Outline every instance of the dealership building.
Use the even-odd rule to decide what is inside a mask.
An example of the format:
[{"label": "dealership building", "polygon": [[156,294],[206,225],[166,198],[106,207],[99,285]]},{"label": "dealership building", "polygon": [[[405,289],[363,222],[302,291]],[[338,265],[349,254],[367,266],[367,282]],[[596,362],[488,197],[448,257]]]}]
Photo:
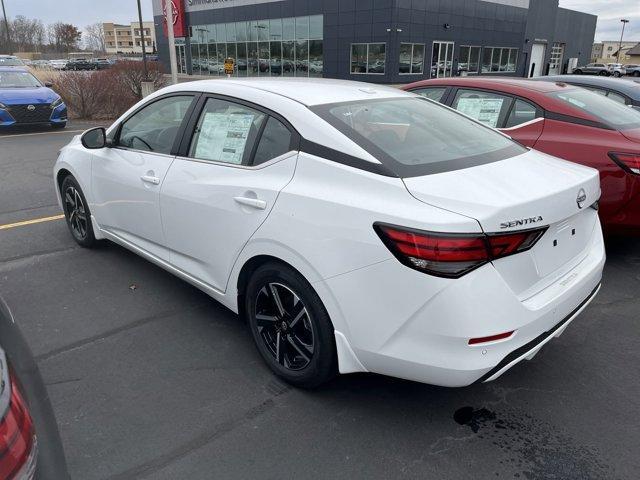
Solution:
[{"label": "dealership building", "polygon": [[558,0],[153,0],[158,49],[161,61],[169,66],[169,49],[163,13],[163,3],[173,1],[173,15],[179,73],[213,76],[224,75],[224,60],[230,56],[235,62],[234,76],[303,76],[349,79],[380,83],[404,83],[427,78],[463,75],[487,75],[528,77],[565,72],[576,64],[587,63],[590,59],[597,20],[596,16],[559,7]]}]

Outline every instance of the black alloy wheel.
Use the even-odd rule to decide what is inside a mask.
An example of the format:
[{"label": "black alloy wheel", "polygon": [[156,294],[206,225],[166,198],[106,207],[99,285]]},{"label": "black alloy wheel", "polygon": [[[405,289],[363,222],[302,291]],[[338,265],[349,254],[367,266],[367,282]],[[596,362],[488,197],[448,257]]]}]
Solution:
[{"label": "black alloy wheel", "polygon": [[69,229],[75,241],[80,245],[84,247],[90,247],[94,245],[96,241],[91,220],[91,214],[88,205],[81,189],[76,180],[73,176],[69,175],[63,180],[61,188],[61,194],[63,202],[66,221]]},{"label": "black alloy wheel", "polygon": [[314,356],[314,335],[308,310],[298,296],[289,288],[279,283],[271,282],[262,287],[257,296],[254,311],[258,332],[267,349],[279,365],[290,370],[300,370],[308,366]]}]

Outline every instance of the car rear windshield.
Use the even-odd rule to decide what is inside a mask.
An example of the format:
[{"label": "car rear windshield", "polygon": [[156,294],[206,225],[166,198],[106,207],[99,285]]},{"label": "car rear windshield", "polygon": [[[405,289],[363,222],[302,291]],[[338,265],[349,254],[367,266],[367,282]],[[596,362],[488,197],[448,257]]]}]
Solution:
[{"label": "car rear windshield", "polygon": [[401,98],[378,99],[323,105],[311,108],[314,112],[351,139],[400,177],[411,177],[439,173],[471,167],[506,159],[523,153],[527,150],[498,132],[435,102],[419,97],[399,97]]},{"label": "car rear windshield", "polygon": [[29,88],[40,87],[41,83],[31,74],[27,72],[15,71],[0,71],[0,88]]},{"label": "car rear windshield", "polygon": [[606,125],[617,130],[626,130],[640,127],[640,111],[612,100],[604,96],[585,89],[569,89],[550,93],[549,95],[558,99],[569,105],[597,118]]}]

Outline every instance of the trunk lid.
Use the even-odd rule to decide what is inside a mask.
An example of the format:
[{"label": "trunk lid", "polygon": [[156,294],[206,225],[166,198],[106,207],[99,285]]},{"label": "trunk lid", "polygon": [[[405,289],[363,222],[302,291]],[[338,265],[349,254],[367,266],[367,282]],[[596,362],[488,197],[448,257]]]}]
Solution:
[{"label": "trunk lid", "polygon": [[493,262],[517,294],[526,296],[543,287],[544,280],[562,273],[562,267],[575,263],[583,255],[594,234],[595,224],[598,220],[596,211],[589,207],[600,198],[599,174],[597,170],[572,163],[531,150],[524,154],[505,160],[470,168],[432,175],[404,179],[406,187],[415,198],[426,203],[473,218],[479,223],[485,233],[503,233],[543,227],[548,227],[547,231],[531,250],[498,260]]}]

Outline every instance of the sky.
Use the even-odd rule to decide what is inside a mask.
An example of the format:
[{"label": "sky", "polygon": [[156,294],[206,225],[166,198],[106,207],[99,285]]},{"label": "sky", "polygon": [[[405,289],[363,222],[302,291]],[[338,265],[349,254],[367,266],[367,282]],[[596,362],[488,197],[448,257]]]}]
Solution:
[{"label": "sky", "polygon": [[[8,16],[24,15],[30,18],[39,18],[46,23],[53,23],[57,21],[63,21],[74,24],[83,29],[87,25],[97,22],[108,21],[127,24],[137,19],[137,5],[136,0],[4,0]],[[598,15],[599,19],[596,34],[596,41],[609,40],[616,40],[620,38],[621,27],[620,18],[626,18],[631,21],[625,28],[625,39],[640,41],[640,0],[560,0],[560,6]],[[144,20],[152,20],[151,0],[141,0]]]}]

